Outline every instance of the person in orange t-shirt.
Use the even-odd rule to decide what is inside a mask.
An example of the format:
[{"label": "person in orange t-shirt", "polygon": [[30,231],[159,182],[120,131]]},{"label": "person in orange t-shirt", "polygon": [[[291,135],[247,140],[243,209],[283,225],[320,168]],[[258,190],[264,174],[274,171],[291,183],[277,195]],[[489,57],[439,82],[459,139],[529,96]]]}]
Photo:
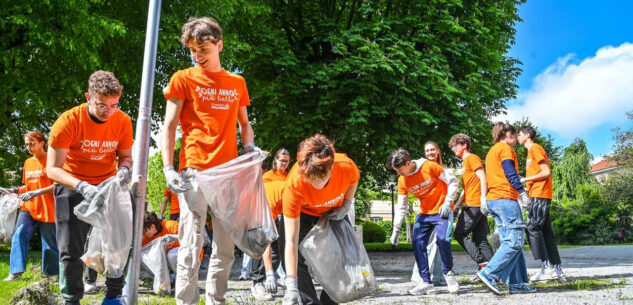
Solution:
[{"label": "person in orange t-shirt", "polygon": [[159,216],[160,216],[162,220],[162,217],[166,209],[167,203],[170,202],[170,215],[169,219],[178,221],[179,220],[180,210],[178,198],[178,195],[170,191],[169,188],[165,188],[164,195],[164,199],[161,205]]},{"label": "person in orange t-shirt", "polygon": [[526,163],[526,177],[520,180],[526,184],[528,193],[533,203],[532,207],[528,211],[528,218],[527,233],[530,243],[531,249],[534,259],[541,261],[542,265],[540,272],[534,275],[529,279],[533,281],[566,280],[566,276],[561,267],[561,260],[557,246],[557,242],[552,228],[550,214],[550,207],[553,193],[551,172],[549,159],[545,150],[542,146],[534,142],[536,135],[536,130],[530,126],[520,128],[518,137],[519,143],[525,147],[528,151]]},{"label": "person in orange t-shirt", "polygon": [[[454,236],[458,242],[478,265],[478,269],[485,267],[493,255],[493,251],[487,239],[488,229],[488,223],[486,215],[488,214],[486,198],[487,190],[487,182],[483,164],[480,158],[476,155],[470,152],[471,140],[469,136],[462,133],[458,133],[449,139],[449,146],[456,156],[462,159],[462,165],[463,171],[462,178],[463,192],[457,202],[457,206],[463,206],[462,211],[457,221]],[[467,237],[472,233],[472,238]]]},{"label": "person in orange t-shirt", "polygon": [[0,191],[11,193],[19,193],[20,199],[24,202],[18,215],[12,240],[10,255],[10,272],[5,281],[13,281],[21,278],[22,273],[26,271],[26,258],[31,237],[36,227],[39,227],[42,245],[42,272],[48,275],[57,275],[59,271],[59,253],[56,238],[55,218],[54,211],[53,184],[46,174],[47,149],[46,144],[46,139],[43,133],[38,131],[30,131],[23,136],[27,150],[33,156],[25,161],[23,171],[23,180],[24,186],[18,188],[4,189],[0,188]]},{"label": "person in orange t-shirt", "polygon": [[[172,220],[162,220],[153,212],[146,212],[144,217],[142,243],[142,246],[144,246],[153,240],[166,235],[178,235],[178,231],[179,225],[178,221]],[[177,259],[178,248],[180,245],[178,241],[174,241],[166,246],[165,252],[166,250],[169,271],[174,274],[176,273]]]},{"label": "person in orange t-shirt", "polygon": [[452,249],[447,235],[449,222],[446,218],[450,215],[453,201],[455,200],[459,182],[450,170],[435,162],[422,158],[412,161],[407,150],[399,148],[390,154],[386,163],[386,167],[395,171],[400,176],[398,182],[398,212],[393,222],[392,245],[397,245],[397,238],[393,238],[397,234],[406,213],[402,213],[408,208],[408,194],[410,193],[419,199],[420,207],[420,213],[416,216],[412,240],[415,257],[421,280],[409,293],[413,295],[427,294],[433,291],[435,287],[431,280],[429,268],[429,261],[427,247],[434,229],[436,234],[436,243],[442,260],[442,271],[450,293],[458,292],[459,285],[452,270],[453,264]]},{"label": "person in orange t-shirt", "polygon": [[360,173],[355,163],[344,154],[337,153],[331,141],[320,133],[301,141],[297,154],[297,161],[290,171],[284,187],[282,199],[283,221],[280,232],[279,245],[287,276],[285,280],[286,288],[283,304],[335,304],[324,290],[318,299],[308,268],[302,255],[298,251],[298,245],[322,216],[337,220],[350,219],[346,216],[353,207],[353,200],[360,177]]},{"label": "person in orange t-shirt", "polygon": [[523,251],[525,226],[520,205],[530,206],[531,202],[518,176],[518,167],[516,154],[512,148],[516,143],[516,129],[510,124],[499,122],[493,126],[492,135],[493,139],[496,143],[488,152],[485,162],[485,171],[488,184],[487,205],[490,214],[494,219],[499,230],[500,247],[486,266],[477,272],[477,277],[494,293],[500,295],[504,293],[497,285],[495,281],[499,281],[508,284],[509,293],[531,293],[536,291],[535,287],[530,286]]},{"label": "person in orange t-shirt", "polygon": [[274,181],[285,181],[287,177],[288,173],[289,166],[290,160],[290,154],[287,149],[282,148],[277,151],[273,160],[272,169],[264,173],[263,178],[264,183]]},{"label": "person in orange t-shirt", "polygon": [[[60,255],[60,291],[67,304],[79,304],[84,292],[82,277],[84,265],[80,258],[83,254],[90,225],[78,219],[73,212],[73,208],[85,200],[98,203],[106,198],[97,195],[98,189],[96,185],[113,176],[121,183],[128,184],[131,179],[130,170],[132,163],[133,132],[131,118],[119,109],[119,101],[123,88],[113,73],[105,71],[96,71],[90,76],[88,90],[85,94],[87,102],[64,112],[51,127],[46,171],[50,179],[57,183],[54,188],[55,204],[55,218],[57,230],[57,239]],[[120,304],[125,274],[118,278],[106,278],[106,293],[104,304]]]},{"label": "person in orange t-shirt", "polygon": [[[164,92],[166,103],[165,121],[161,139],[161,151],[167,185],[172,192],[180,195],[180,216],[178,266],[175,294],[178,304],[197,304],[200,297],[197,278],[189,276],[198,273],[200,262],[195,256],[202,250],[205,220],[208,205],[201,191],[192,189],[196,173],[227,162],[238,156],[236,128],[239,124],[242,142],[246,153],[253,152],[265,153],[254,145],[254,133],[248,119],[247,107],[250,103],[247,87],[244,78],[236,74],[225,71],[222,67],[219,55],[223,48],[222,29],[215,19],[209,17],[191,18],[183,25],[180,40],[181,44],[188,48],[196,66],[175,72]],[[205,286],[207,304],[224,303],[228,280],[234,257],[233,250],[235,244],[216,218],[225,216],[212,214],[214,238],[211,259],[214,263],[210,265]],[[179,123],[182,131],[182,147],[179,158],[179,173],[173,167],[173,156],[176,130]]]}]

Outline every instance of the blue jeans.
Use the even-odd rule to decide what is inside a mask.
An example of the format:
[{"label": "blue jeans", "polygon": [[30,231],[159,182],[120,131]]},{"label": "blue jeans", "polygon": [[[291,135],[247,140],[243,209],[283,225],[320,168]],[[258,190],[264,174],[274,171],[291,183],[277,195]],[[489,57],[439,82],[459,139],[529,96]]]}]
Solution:
[{"label": "blue jeans", "polygon": [[453,264],[452,250],[450,242],[446,238],[448,226],[448,220],[441,218],[439,214],[418,214],[414,225],[412,242],[415,258],[418,265],[420,276],[424,282],[431,283],[428,258],[427,247],[431,235],[434,229],[436,232],[436,242],[440,255],[442,263],[442,272],[445,274],[452,270]]},{"label": "blue jeans", "polygon": [[26,258],[29,246],[29,242],[35,229],[36,225],[39,226],[42,246],[42,272],[48,275],[55,275],[59,274],[59,253],[56,240],[56,230],[55,223],[47,223],[34,220],[28,211],[20,211],[18,216],[14,233],[12,239],[12,244],[10,254],[10,274],[21,273],[26,271],[26,266],[27,262]]},{"label": "blue jeans", "polygon": [[501,245],[486,267],[481,270],[498,280],[507,284],[517,284],[529,282],[523,250],[525,231],[525,226],[521,210],[517,201],[505,199],[487,201],[490,214],[494,219],[498,228]]},{"label": "blue jeans", "polygon": [[244,252],[243,257],[241,272],[241,276],[250,279],[251,275],[252,265],[253,259],[245,253]]}]

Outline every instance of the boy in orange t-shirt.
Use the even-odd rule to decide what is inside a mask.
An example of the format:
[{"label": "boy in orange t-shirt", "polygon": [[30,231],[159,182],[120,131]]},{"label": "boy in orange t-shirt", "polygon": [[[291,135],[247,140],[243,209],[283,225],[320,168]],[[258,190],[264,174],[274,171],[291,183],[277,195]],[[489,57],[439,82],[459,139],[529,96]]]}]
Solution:
[{"label": "boy in orange t-shirt", "polygon": [[534,258],[542,262],[542,267],[539,273],[533,275],[530,279],[531,281],[566,280],[566,277],[561,267],[561,259],[557,247],[557,242],[551,225],[550,208],[553,193],[551,171],[549,159],[546,152],[543,147],[533,141],[536,136],[536,130],[530,126],[525,126],[520,129],[518,135],[518,142],[528,150],[526,165],[526,178],[521,178],[521,182],[526,183],[528,193],[533,203],[531,209],[528,210],[528,218],[527,233],[530,243],[532,253]]},{"label": "boy in orange t-shirt", "polygon": [[35,229],[39,227],[42,245],[42,272],[48,275],[57,275],[59,271],[59,253],[57,245],[54,212],[53,183],[46,174],[46,139],[43,133],[38,131],[30,131],[23,136],[27,149],[33,156],[25,161],[23,171],[23,180],[24,186],[18,188],[6,189],[0,188],[0,191],[11,193],[19,193],[20,199],[24,202],[18,215],[12,240],[10,255],[10,272],[5,281],[18,280],[26,269],[26,259],[30,240]]},{"label": "boy in orange t-shirt", "polygon": [[[486,199],[487,189],[487,182],[482,161],[478,156],[470,152],[471,140],[469,136],[460,132],[449,139],[449,146],[456,156],[462,159],[462,165],[463,171],[462,178],[463,192],[457,202],[457,206],[463,206],[462,211],[458,219],[454,233],[454,237],[458,242],[478,265],[478,269],[485,267],[493,255],[493,251],[487,239],[488,229],[487,216],[488,212]],[[472,238],[467,237],[472,233]]]},{"label": "boy in orange t-shirt", "polygon": [[170,191],[169,188],[165,188],[164,195],[164,199],[161,205],[159,216],[162,218],[166,208],[168,201],[170,204],[170,215],[169,219],[178,221],[179,220],[180,210],[178,198],[178,195]]},{"label": "boy in orange t-shirt", "polygon": [[[200,266],[197,254],[202,250],[204,229],[207,212],[207,203],[200,190],[196,191],[192,186],[197,172],[216,166],[236,158],[238,154],[236,133],[238,124],[245,152],[257,151],[263,153],[254,143],[254,134],[248,119],[247,107],[250,103],[246,83],[243,77],[226,71],[222,67],[219,55],[223,49],[222,30],[217,21],[208,17],[190,19],[182,28],[180,42],[189,49],[196,66],[177,71],[172,77],[164,95],[167,100],[165,118],[165,123],[161,137],[161,149],[167,186],[173,193],[180,194],[180,214],[178,268],[175,291],[175,298],[179,304],[197,304],[199,300],[198,280],[190,274],[197,274]],[[234,242],[216,218],[225,215],[212,215],[213,231],[213,247],[210,268],[207,275],[205,290],[207,304],[224,303],[229,274],[234,258],[233,250]],[[182,147],[179,158],[179,173],[173,166],[173,155],[176,130],[179,122],[182,130]]]},{"label": "boy in orange t-shirt", "polygon": [[[419,274],[422,281],[408,292],[413,295],[419,295],[431,293],[435,288],[431,281],[427,249],[428,241],[434,229],[436,233],[436,242],[443,266],[442,271],[448,287],[449,292],[455,293],[459,290],[459,285],[452,270],[453,266],[453,261],[451,245],[447,235],[449,221],[447,219],[452,211],[452,202],[455,200],[459,182],[452,172],[435,162],[422,158],[411,161],[409,153],[404,148],[400,148],[391,153],[386,163],[387,168],[396,171],[399,176],[398,183],[398,210],[403,211],[408,207],[408,194],[410,193],[419,199],[420,205],[420,213],[416,216],[412,240],[415,258],[418,265]],[[393,222],[392,244],[397,245],[397,234],[406,213],[399,212]]]},{"label": "boy in orange t-shirt", "polygon": [[[82,278],[84,264],[81,260],[90,225],[78,219],[73,212],[74,207],[84,200],[98,202],[106,198],[96,197],[98,190],[96,185],[115,175],[120,183],[130,183],[131,175],[133,135],[131,118],[119,109],[119,103],[122,87],[112,72],[98,71],[90,75],[88,92],[84,94],[88,102],[75,107],[63,113],[53,125],[50,135],[47,163],[47,173],[50,179],[57,183],[54,188],[55,202],[55,217],[57,229],[57,239],[60,255],[60,291],[67,304],[78,304],[84,293]],[[106,278],[106,296],[103,304],[120,304],[125,274],[118,278]]]}]

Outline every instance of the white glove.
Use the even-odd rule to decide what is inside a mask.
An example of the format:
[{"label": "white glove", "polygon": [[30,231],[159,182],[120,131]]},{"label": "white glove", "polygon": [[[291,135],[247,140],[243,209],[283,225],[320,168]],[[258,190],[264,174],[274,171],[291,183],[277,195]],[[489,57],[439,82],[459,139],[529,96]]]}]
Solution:
[{"label": "white glove", "polygon": [[128,185],[131,180],[131,174],[129,169],[127,166],[123,166],[119,168],[117,172],[117,179],[120,184],[124,184]]},{"label": "white glove", "polygon": [[37,196],[41,195],[42,193],[42,192],[39,188],[38,190],[26,192],[18,195],[21,200],[24,201],[28,201]]},{"label": "white glove", "polygon": [[299,293],[298,288],[297,277],[295,276],[293,277],[286,277],[285,281],[286,289],[283,300],[282,305],[302,305],[302,302]]},{"label": "white glove", "polygon": [[487,200],[485,195],[482,195],[480,198],[480,205],[481,203],[480,209],[481,213],[482,213],[487,216],[489,213],[489,211],[487,205]]},{"label": "white glove", "polygon": [[390,241],[393,246],[397,246],[399,243],[399,228],[394,228],[392,234],[390,238]]},{"label": "white glove", "polygon": [[260,154],[267,154],[265,155],[269,154],[258,147],[252,142],[251,142],[244,145],[244,149],[245,153],[256,152],[257,152]]},{"label": "white glove", "polygon": [[[75,190],[83,196],[85,201],[92,202],[98,192],[98,188],[95,186],[90,184],[85,181],[80,181],[77,185]],[[100,198],[102,199],[98,201],[95,203],[99,206],[103,204],[105,200],[105,198]]]},{"label": "white glove", "polygon": [[168,165],[163,168],[163,172],[165,176],[166,180],[167,186],[173,193],[182,193],[193,188],[190,183],[185,181],[179,173],[175,171],[173,165]]},{"label": "white glove", "polygon": [[342,206],[338,207],[335,208],[329,211],[328,215],[329,219],[336,220],[341,220],[345,218],[349,213],[350,210],[353,205],[352,206],[352,201],[346,200],[345,200]]},{"label": "white glove", "polygon": [[446,201],[440,208],[439,213],[442,218],[446,219],[448,218],[451,211],[451,203],[450,201]]},{"label": "white glove", "polygon": [[263,285],[266,289],[266,291],[272,295],[276,294],[278,289],[278,288],[275,276],[275,271],[271,270],[270,271],[266,271],[266,279]]},{"label": "white glove", "polygon": [[0,187],[0,193],[9,194],[13,193],[17,193],[17,188],[13,187],[14,188],[4,188]]},{"label": "white glove", "polygon": [[524,210],[530,210],[532,206],[532,202],[527,192],[522,192],[524,193],[519,194],[519,203]]},{"label": "white glove", "polygon": [[523,184],[527,183],[526,182],[526,178],[524,177],[520,177],[520,182]]}]

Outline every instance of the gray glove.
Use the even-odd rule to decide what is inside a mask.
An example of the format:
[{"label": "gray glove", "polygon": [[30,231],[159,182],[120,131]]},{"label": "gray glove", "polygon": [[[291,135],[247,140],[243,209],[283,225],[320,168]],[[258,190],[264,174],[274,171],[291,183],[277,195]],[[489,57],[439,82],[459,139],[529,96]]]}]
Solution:
[{"label": "gray glove", "polygon": [[480,198],[480,205],[481,203],[480,209],[481,213],[487,216],[489,213],[489,211],[487,205],[487,200],[485,195],[482,195]]},{"label": "gray glove", "polygon": [[442,218],[446,219],[448,218],[451,211],[451,203],[450,201],[446,201],[440,208],[439,213]]},{"label": "gray glove", "polygon": [[390,241],[393,246],[397,246],[399,243],[399,228],[394,228],[392,234],[390,238]]},{"label": "gray glove", "polygon": [[24,201],[28,201],[37,196],[41,195],[42,193],[42,192],[39,188],[38,190],[26,192],[18,195],[21,200]]},{"label": "gray glove", "polygon": [[264,283],[264,287],[266,288],[266,291],[272,295],[276,294],[278,289],[277,282],[275,276],[275,271],[271,270],[270,271],[266,271],[266,279]]},{"label": "gray glove", "polygon": [[76,187],[76,191],[81,194],[84,198],[84,200],[89,202],[93,200],[93,198],[97,195],[98,191],[98,188],[84,181],[80,181],[77,185]]},{"label": "gray glove", "polygon": [[519,194],[519,203],[524,210],[531,210],[532,206],[532,202],[527,192],[522,192],[524,193]]},{"label": "gray glove", "polygon": [[131,180],[131,174],[129,169],[127,166],[123,166],[119,168],[117,172],[117,179],[120,184],[129,184]]},{"label": "gray glove", "polygon": [[352,206],[352,201],[346,200],[345,199],[342,206],[338,207],[335,208],[329,211],[328,215],[329,219],[336,220],[341,220],[345,218],[349,213],[350,210],[353,205]]},{"label": "gray glove", "polygon": [[0,193],[9,194],[13,193],[17,193],[17,189],[16,187],[8,188],[4,188],[0,187]]},{"label": "gray glove", "polygon": [[190,183],[185,181],[179,173],[175,171],[173,165],[168,165],[163,168],[163,172],[165,176],[166,180],[167,186],[173,193],[182,193],[193,188]]},{"label": "gray glove", "polygon": [[244,147],[244,149],[245,153],[249,153],[255,151],[261,153],[265,153],[263,150],[256,146],[253,142],[248,142]]},{"label": "gray glove", "polygon": [[302,302],[299,293],[298,288],[297,277],[286,277],[285,281],[286,287],[286,292],[285,292],[283,300],[282,305],[302,305]]},{"label": "gray glove", "polygon": [[526,182],[526,178],[524,177],[520,177],[520,182],[523,184],[527,183]]}]

